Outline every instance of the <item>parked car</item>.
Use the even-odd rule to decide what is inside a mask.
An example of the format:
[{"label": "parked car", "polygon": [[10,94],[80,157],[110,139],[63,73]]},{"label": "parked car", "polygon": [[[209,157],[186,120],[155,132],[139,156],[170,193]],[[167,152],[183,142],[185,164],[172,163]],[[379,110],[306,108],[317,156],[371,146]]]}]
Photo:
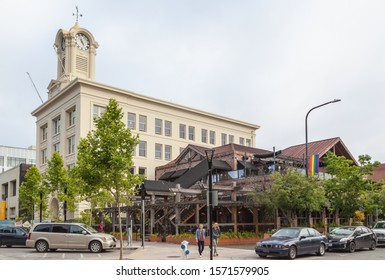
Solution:
[{"label": "parked car", "polygon": [[385,245],[385,221],[378,221],[372,229],[375,233],[377,237],[377,245]]},{"label": "parked car", "polygon": [[328,238],[329,242],[328,246],[328,250],[346,250],[352,253],[357,249],[369,248],[371,250],[375,250],[377,243],[377,239],[376,235],[372,230],[365,226],[345,226],[335,228],[329,233]]},{"label": "parked car", "polygon": [[18,227],[8,226],[3,226],[1,227],[0,228],[0,247],[4,245],[8,247],[15,246],[26,246],[27,232],[22,229]]},{"label": "parked car", "polygon": [[327,248],[328,241],[326,237],[313,228],[301,227],[293,227],[291,228],[283,228],[274,233],[270,238],[264,239],[256,243],[255,251],[262,259],[269,255],[287,257],[290,259],[294,259],[298,255],[311,254],[315,253],[323,257]]},{"label": "parked car", "polygon": [[33,226],[29,233],[26,243],[26,247],[34,248],[39,252],[45,252],[49,250],[54,251],[58,249],[88,249],[92,252],[97,253],[107,249],[111,249],[116,247],[116,239],[111,235],[97,232],[95,229],[87,225],[79,223],[41,223]]}]

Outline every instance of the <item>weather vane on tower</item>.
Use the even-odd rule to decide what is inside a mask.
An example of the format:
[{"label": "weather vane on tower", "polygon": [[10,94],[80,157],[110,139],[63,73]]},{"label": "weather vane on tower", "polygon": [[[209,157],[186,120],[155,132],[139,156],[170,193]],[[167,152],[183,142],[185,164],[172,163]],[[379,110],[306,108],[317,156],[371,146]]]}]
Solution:
[{"label": "weather vane on tower", "polygon": [[79,14],[78,6],[76,6],[76,14],[74,12],[73,15],[74,17],[76,15],[76,23],[78,23],[78,19],[80,15],[80,17],[84,16],[81,14]]}]

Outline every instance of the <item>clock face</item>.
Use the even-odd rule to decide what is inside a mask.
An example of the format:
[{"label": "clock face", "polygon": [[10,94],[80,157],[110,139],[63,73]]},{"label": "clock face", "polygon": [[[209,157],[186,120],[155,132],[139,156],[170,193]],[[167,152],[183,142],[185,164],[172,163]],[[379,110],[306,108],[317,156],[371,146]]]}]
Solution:
[{"label": "clock face", "polygon": [[65,48],[65,39],[63,36],[61,43],[61,48],[64,52]]},{"label": "clock face", "polygon": [[77,47],[82,50],[87,50],[89,48],[90,44],[89,39],[83,34],[80,33],[75,35],[75,42]]}]

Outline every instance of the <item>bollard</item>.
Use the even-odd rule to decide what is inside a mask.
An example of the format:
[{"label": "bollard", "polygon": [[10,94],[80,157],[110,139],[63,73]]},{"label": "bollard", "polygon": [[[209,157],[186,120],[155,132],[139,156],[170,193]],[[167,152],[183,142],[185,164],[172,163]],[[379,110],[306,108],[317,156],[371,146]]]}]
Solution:
[{"label": "bollard", "polygon": [[188,248],[189,242],[187,241],[182,241],[181,243],[182,255],[182,259],[187,259],[188,253],[189,255],[189,250]]}]

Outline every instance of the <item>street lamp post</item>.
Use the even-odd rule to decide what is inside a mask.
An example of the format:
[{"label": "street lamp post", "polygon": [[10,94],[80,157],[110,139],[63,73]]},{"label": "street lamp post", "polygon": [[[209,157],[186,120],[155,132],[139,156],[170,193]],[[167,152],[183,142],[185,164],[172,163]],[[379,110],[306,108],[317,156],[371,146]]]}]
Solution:
[{"label": "street lamp post", "polygon": [[145,202],[144,204],[146,191],[143,183],[139,188],[141,196],[141,227],[142,247],[144,248],[145,230]]},{"label": "street lamp post", "polygon": [[210,242],[210,260],[213,260],[213,243],[212,224],[212,206],[213,202],[212,195],[212,165],[213,157],[215,150],[213,149],[207,149],[209,150],[205,150],[207,162],[208,162],[208,167],[209,175],[208,173],[209,179],[209,191],[208,196],[209,194],[208,207],[208,226]]},{"label": "street lamp post", "polygon": [[306,149],[305,162],[305,169],[306,175],[308,178],[308,132],[307,123],[308,115],[309,115],[311,111],[320,107],[333,103],[339,102],[342,100],[338,99],[333,99],[335,100],[330,101],[314,107],[309,110],[306,115],[305,120],[305,138],[306,143],[305,145]]}]

